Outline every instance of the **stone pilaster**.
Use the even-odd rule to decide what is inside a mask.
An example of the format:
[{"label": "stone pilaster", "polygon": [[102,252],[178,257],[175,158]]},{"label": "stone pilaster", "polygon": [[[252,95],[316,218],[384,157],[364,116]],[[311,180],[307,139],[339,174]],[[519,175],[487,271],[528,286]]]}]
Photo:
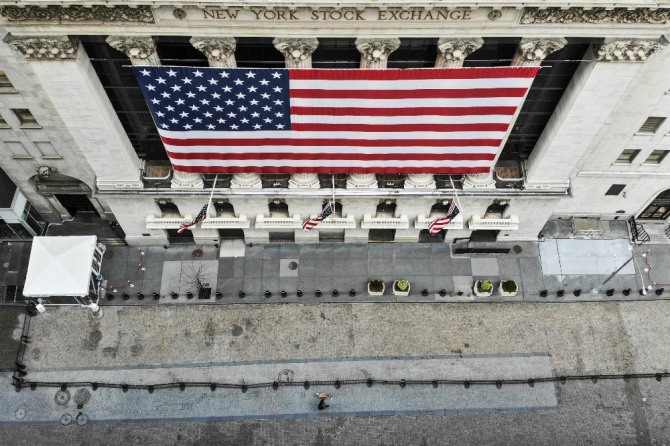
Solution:
[{"label": "stone pilaster", "polygon": [[408,174],[405,179],[404,186],[405,189],[436,189],[436,183],[433,174]]},{"label": "stone pilaster", "polygon": [[231,68],[236,68],[235,49],[236,51],[236,39],[232,37],[209,38],[205,37],[192,37],[189,41],[196,49],[206,55],[208,62],[211,67]]},{"label": "stone pilaster", "polygon": [[289,182],[289,189],[320,189],[320,184],[319,177],[317,173],[297,173],[291,175]]},{"label": "stone pilaster", "polygon": [[373,189],[378,189],[378,183],[375,174],[367,173],[365,174],[349,174],[347,179],[346,186],[347,189],[358,189],[362,188]]},{"label": "stone pilaster", "polygon": [[439,53],[435,63],[435,68],[455,68],[462,67],[465,59],[475,51],[482,47],[484,40],[480,38],[466,39],[440,38],[438,41],[437,46]]},{"label": "stone pilaster", "polygon": [[285,59],[286,68],[311,68],[312,64],[312,55],[318,46],[318,40],[315,38],[275,38],[273,41],[275,48],[283,54]]},{"label": "stone pilaster", "polygon": [[514,66],[539,66],[546,57],[552,53],[561,49],[567,44],[567,40],[563,38],[531,39],[522,39],[518,47],[511,65]]},{"label": "stone pilaster", "polygon": [[396,38],[360,38],[355,40],[355,44],[361,55],[360,69],[383,69],[387,67],[388,60],[388,56],[400,46],[400,39]]},{"label": "stone pilaster", "polygon": [[619,62],[642,62],[647,60],[651,55],[665,47],[669,42],[664,38],[657,40],[607,40],[597,52],[598,61]]},{"label": "stone pilaster", "polygon": [[241,189],[262,189],[262,184],[261,175],[257,173],[237,173],[232,176],[230,187],[232,189],[238,188]]},{"label": "stone pilaster", "polygon": [[126,54],[130,58],[132,65],[151,65],[156,66],[161,64],[160,60],[156,51],[156,47],[155,43],[151,37],[138,37],[116,36],[110,36],[105,40],[111,47]]},{"label": "stone pilaster", "polygon": [[9,36],[3,40],[8,46],[25,55],[45,94],[58,112],[64,128],[70,135],[95,174],[97,187],[102,190],[119,189],[139,189],[144,186],[140,178],[140,161],[98,77],[82,45],[65,37],[34,37],[16,38]]},{"label": "stone pilaster", "polygon": [[185,172],[174,170],[173,175],[171,182],[171,189],[204,189],[204,184],[202,174],[196,173]]}]

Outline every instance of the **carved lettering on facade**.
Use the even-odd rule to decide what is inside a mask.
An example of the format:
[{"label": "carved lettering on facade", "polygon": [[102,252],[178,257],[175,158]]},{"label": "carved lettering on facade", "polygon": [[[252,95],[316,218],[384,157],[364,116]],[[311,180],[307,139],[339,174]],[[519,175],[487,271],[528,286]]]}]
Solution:
[{"label": "carved lettering on facade", "polygon": [[664,24],[670,21],[670,9],[659,9],[639,8],[630,10],[626,8],[617,8],[609,10],[602,8],[587,9],[575,7],[566,9],[556,8],[548,8],[544,9],[534,8],[525,8],[520,20],[520,24],[559,24],[582,23],[591,23],[595,24],[602,23],[641,24]]},{"label": "carved lettering on facade", "polygon": [[0,9],[0,15],[5,19],[9,21],[46,21],[69,22],[94,21],[111,22],[127,22],[154,23],[154,17],[150,7],[146,6],[128,7],[130,6],[118,6],[110,7],[97,5],[88,7],[82,6],[70,6],[66,7],[58,6],[49,6],[45,7],[33,6],[20,7],[16,6],[5,6]]},{"label": "carved lettering on facade", "polygon": [[369,9],[361,10],[350,8],[320,10],[313,10],[305,8],[299,9],[269,9],[253,7],[247,10],[240,8],[210,8],[202,10],[202,19],[209,20],[233,21],[240,20],[267,21],[320,21],[324,22],[351,21],[464,21],[472,21],[472,10],[463,8],[459,9],[438,8],[429,10],[416,9],[389,8],[384,10],[378,9]]}]

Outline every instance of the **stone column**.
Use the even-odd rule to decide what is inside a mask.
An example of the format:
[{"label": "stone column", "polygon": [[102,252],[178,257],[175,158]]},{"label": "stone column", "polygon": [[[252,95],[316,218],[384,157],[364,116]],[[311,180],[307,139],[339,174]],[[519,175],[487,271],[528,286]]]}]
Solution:
[{"label": "stone column", "polygon": [[400,39],[396,38],[359,38],[354,42],[361,55],[360,69],[383,69],[387,67],[388,57],[392,52],[399,48],[400,44]]},{"label": "stone column", "polygon": [[495,189],[496,185],[493,175],[492,171],[486,173],[472,174],[465,175],[463,181],[463,189]]},{"label": "stone column", "polygon": [[436,189],[436,183],[434,179],[434,175],[430,174],[408,174],[405,179],[404,186],[405,189]]},{"label": "stone column", "polygon": [[125,54],[130,58],[132,65],[150,65],[154,66],[161,65],[156,49],[155,43],[151,37],[136,37],[114,36],[110,36],[105,40],[111,47]]},{"label": "stone column", "polygon": [[289,181],[289,189],[320,189],[320,184],[319,177],[317,173],[297,173],[292,175]]},{"label": "stone column", "polygon": [[346,183],[346,188],[349,189],[367,188],[372,189],[377,189],[378,185],[376,175],[371,173],[367,173],[365,174],[349,174]]},{"label": "stone column", "polygon": [[567,40],[563,38],[551,38],[549,39],[522,39],[518,47],[515,55],[511,64],[513,66],[539,66],[546,57],[552,53],[561,49],[567,44]]},{"label": "stone column", "polygon": [[[162,65],[157,53],[155,43],[151,37],[137,37],[109,36],[106,40],[109,45],[113,48],[124,53],[130,58],[132,65]],[[180,172],[173,169],[173,176],[171,182],[171,188],[178,189],[200,189],[204,188],[204,181],[201,173]]]},{"label": "stone column", "polygon": [[262,189],[262,184],[261,175],[258,173],[237,173],[232,176],[230,187],[232,189],[238,188],[241,189]]},{"label": "stone column", "polygon": [[90,61],[82,45],[74,40],[60,36],[58,37],[40,37],[6,38],[5,42],[10,48],[23,54],[40,83],[45,93],[59,114],[65,128],[75,142],[96,176],[97,187],[102,190],[127,189],[139,189],[143,187],[140,175],[140,161],[102,86]]},{"label": "stone column", "polygon": [[455,68],[462,67],[465,59],[471,54],[483,46],[484,40],[480,38],[466,39],[440,38],[437,43],[437,48],[439,53],[435,63],[435,68]]},{"label": "stone column", "polygon": [[232,68],[236,68],[235,49],[236,51],[236,39],[232,37],[209,38],[205,37],[192,37],[189,41],[196,49],[207,56],[208,62],[211,67]]},{"label": "stone column", "polygon": [[312,55],[318,46],[318,40],[315,38],[275,38],[273,41],[274,47],[284,55],[286,68],[312,68]]},{"label": "stone column", "polygon": [[[553,189],[568,190],[571,175],[578,171],[586,153],[593,153],[596,160],[596,151],[606,152],[630,139],[639,126],[639,119],[649,115],[649,89],[662,88],[662,84],[640,72],[648,58],[662,49],[669,42],[663,38],[656,40],[608,40],[601,47],[588,50],[584,57],[585,61],[581,63],[527,161],[526,189]],[[670,57],[667,49],[657,56],[663,58],[657,66],[663,73]],[[658,98],[656,91],[651,97]]]}]

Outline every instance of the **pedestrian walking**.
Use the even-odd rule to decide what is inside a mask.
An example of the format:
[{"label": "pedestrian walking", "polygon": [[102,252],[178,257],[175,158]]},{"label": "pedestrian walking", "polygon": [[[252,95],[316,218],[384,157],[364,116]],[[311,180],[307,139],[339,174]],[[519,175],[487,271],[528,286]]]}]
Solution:
[{"label": "pedestrian walking", "polygon": [[328,407],[330,407],[329,405],[325,404],[325,399],[323,398],[319,400],[318,408],[319,410],[323,410]]},{"label": "pedestrian walking", "polygon": [[331,407],[325,403],[326,398],[327,399],[331,399],[332,397],[330,393],[322,392],[317,392],[316,395],[319,400],[318,408],[319,410],[323,410],[328,407]]}]

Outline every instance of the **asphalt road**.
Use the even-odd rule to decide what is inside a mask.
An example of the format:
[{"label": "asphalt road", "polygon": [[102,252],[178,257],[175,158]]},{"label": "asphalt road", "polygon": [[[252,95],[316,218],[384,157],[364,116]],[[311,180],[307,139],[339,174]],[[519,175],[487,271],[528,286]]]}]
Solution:
[{"label": "asphalt road", "polygon": [[670,444],[670,425],[667,421],[670,399],[670,380],[631,380],[627,381],[570,382],[556,385],[560,408],[557,412],[479,413],[440,416],[368,417],[212,422],[139,423],[129,424],[95,424],[69,427],[29,425],[0,426],[0,437],[3,445],[150,445],[374,445],[657,445]]}]

